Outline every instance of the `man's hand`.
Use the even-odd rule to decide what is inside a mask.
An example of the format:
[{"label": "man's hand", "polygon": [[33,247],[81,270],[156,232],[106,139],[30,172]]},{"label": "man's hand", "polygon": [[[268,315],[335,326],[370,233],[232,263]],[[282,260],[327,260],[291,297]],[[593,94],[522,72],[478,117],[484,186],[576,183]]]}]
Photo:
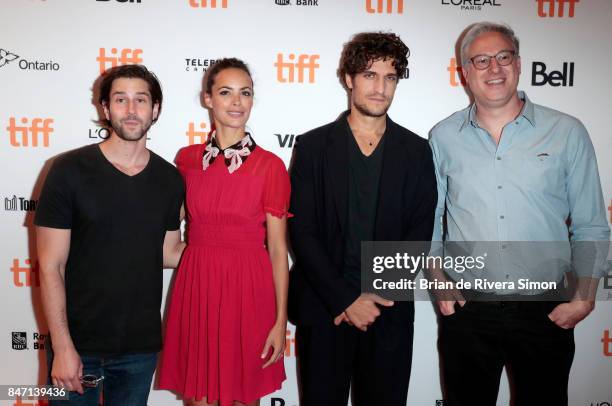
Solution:
[{"label": "man's hand", "polygon": [[451,315],[455,313],[454,305],[458,302],[461,307],[465,306],[466,300],[458,289],[452,288],[454,289],[445,290],[442,294],[438,296],[438,301],[437,301],[439,309],[442,315],[447,316]]},{"label": "man's hand", "polygon": [[[380,314],[380,311],[376,305],[380,305],[388,307],[393,306],[394,302],[382,298],[377,295],[370,293],[362,293],[345,311],[348,321],[356,327],[363,331],[367,331],[367,327],[373,323]],[[342,314],[335,319],[335,322],[342,316]]]},{"label": "man's hand", "polygon": [[69,391],[75,391],[83,395],[83,388],[80,381],[83,371],[83,365],[80,357],[74,348],[71,348],[66,350],[54,351],[54,356],[51,373],[52,383],[56,386],[62,387]]},{"label": "man's hand", "polygon": [[349,324],[350,325],[352,325],[346,313],[347,312],[342,312],[341,314],[334,319],[334,325],[338,326],[343,322],[345,322]]},{"label": "man's hand", "polygon": [[595,306],[594,301],[582,300],[573,300],[569,302],[557,305],[549,315],[548,314],[549,319],[563,329],[569,329],[574,327],[591,313]]}]

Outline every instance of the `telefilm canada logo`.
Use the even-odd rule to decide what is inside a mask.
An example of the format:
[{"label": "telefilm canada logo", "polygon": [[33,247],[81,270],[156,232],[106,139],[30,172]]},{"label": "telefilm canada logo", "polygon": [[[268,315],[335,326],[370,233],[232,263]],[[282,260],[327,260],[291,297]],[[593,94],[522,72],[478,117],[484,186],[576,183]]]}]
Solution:
[{"label": "telefilm canada logo", "polygon": [[489,7],[501,6],[501,0],[441,0],[441,5],[455,7],[462,11],[481,11]]},{"label": "telefilm canada logo", "polygon": [[16,65],[22,70],[35,71],[58,71],[60,68],[60,64],[52,60],[47,61],[33,60],[26,59],[21,57],[12,51],[0,48],[0,68],[13,64],[17,61]]},{"label": "telefilm canada logo", "polygon": [[216,61],[215,59],[205,58],[184,58],[185,64],[185,71],[190,72],[194,72],[205,73]]}]

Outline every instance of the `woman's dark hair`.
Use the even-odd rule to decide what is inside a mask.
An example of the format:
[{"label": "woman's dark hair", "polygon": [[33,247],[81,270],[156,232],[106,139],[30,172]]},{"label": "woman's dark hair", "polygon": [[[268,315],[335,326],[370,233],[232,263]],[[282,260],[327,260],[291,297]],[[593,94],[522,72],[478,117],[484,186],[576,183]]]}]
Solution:
[{"label": "woman's dark hair", "polygon": [[155,74],[147,69],[145,66],[136,64],[132,64],[128,65],[123,65],[111,68],[103,74],[100,86],[99,103],[102,105],[108,106],[110,99],[110,93],[114,80],[122,78],[136,78],[141,79],[147,82],[153,105],[157,103],[158,105],[158,116],[152,121],[155,122],[161,112],[163,97],[161,86]]},{"label": "woman's dark hair", "polygon": [[232,68],[239,69],[243,71],[252,79],[250,71],[246,63],[239,59],[235,58],[223,58],[215,61],[215,63],[209,68],[204,76],[203,83],[203,88],[204,92],[210,94],[216,77],[223,70]]},{"label": "woman's dark hair", "polygon": [[397,35],[393,33],[373,32],[365,32],[354,35],[349,42],[345,44],[342,52],[338,74],[342,83],[346,86],[345,76],[348,74],[351,77],[368,69],[374,61],[392,59],[398,78],[401,78],[408,64],[409,49]]}]

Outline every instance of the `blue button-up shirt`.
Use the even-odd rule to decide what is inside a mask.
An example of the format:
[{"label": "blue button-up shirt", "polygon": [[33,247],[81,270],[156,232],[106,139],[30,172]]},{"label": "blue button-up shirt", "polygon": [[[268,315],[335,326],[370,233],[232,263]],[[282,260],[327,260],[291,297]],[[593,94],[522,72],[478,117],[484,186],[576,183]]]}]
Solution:
[{"label": "blue button-up shirt", "polygon": [[[504,127],[498,146],[487,131],[478,125],[475,105],[455,113],[435,126],[430,132],[430,142],[435,163],[439,195],[433,241],[499,241],[499,252],[489,258],[490,265],[484,275],[493,280],[505,280],[533,276],[533,264],[508,265],[521,253],[511,251],[508,242],[553,241],[557,242],[580,241],[605,241],[606,248],[610,235],[593,145],[583,124],[574,117],[530,102],[523,91],[518,96],[526,102],[519,116]],[[605,270],[605,253],[599,252],[597,270],[590,269],[582,275],[599,277]],[[560,280],[565,269],[550,270],[559,274],[546,276],[547,280]],[[442,218],[446,212],[446,221],[443,226]],[[569,262],[569,252],[564,260]]]}]

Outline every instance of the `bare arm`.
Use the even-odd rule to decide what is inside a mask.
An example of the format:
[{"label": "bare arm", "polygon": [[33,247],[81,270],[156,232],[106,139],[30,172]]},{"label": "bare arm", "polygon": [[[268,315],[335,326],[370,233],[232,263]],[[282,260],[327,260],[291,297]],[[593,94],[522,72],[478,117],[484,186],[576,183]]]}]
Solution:
[{"label": "bare arm", "polygon": [[[178,267],[183,251],[186,246],[185,242],[181,241],[181,230],[167,231],[164,239],[163,248],[163,264],[164,268],[174,268]],[[184,206],[181,206],[180,213],[180,221],[183,221],[185,215]]]},{"label": "bare arm", "polygon": [[280,359],[283,355],[285,342],[287,319],[288,272],[287,224],[287,217],[279,218],[270,214],[266,214],[267,236],[267,241],[268,251],[271,259],[276,301],[276,321],[269,334],[262,353],[262,358],[266,358],[270,348],[273,347],[273,352],[266,363],[264,364],[264,368]]},{"label": "bare arm", "polygon": [[38,226],[36,230],[38,255],[40,267],[41,285],[41,294],[44,311],[52,339],[54,356],[51,374],[53,384],[66,388],[66,389],[83,393],[83,389],[80,382],[83,366],[80,358],[75,348],[69,332],[66,309],[66,299],[64,273],[70,246],[71,229],[58,229]]}]

